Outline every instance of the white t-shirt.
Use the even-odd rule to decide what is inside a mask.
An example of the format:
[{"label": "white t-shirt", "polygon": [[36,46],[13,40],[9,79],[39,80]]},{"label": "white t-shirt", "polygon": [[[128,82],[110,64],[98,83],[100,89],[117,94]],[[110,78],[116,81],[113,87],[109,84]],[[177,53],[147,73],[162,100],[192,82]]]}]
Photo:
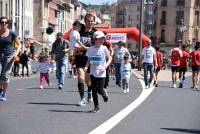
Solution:
[{"label": "white t-shirt", "polygon": [[121,66],[121,78],[124,79],[130,78],[131,74],[131,64],[130,63],[124,64],[124,62]]},{"label": "white t-shirt", "polygon": [[156,53],[155,49],[151,46],[149,47],[144,47],[142,51],[142,55],[144,56],[144,63],[153,63],[153,58],[155,53],[156,55]]},{"label": "white t-shirt", "polygon": [[101,78],[106,77],[106,69],[105,71],[101,71],[101,73],[99,70],[104,67],[105,67],[106,61],[106,57],[110,56],[109,55],[109,52],[106,46],[101,45],[100,47],[92,46],[88,48],[90,49],[88,49],[86,54],[90,62],[90,74],[94,76],[94,77]]},{"label": "white t-shirt", "polygon": [[115,63],[122,63],[124,58],[124,56],[126,53],[130,55],[128,49],[124,47],[118,48],[120,47],[118,47],[114,49],[114,59]]},{"label": "white t-shirt", "polygon": [[80,41],[80,33],[78,31],[74,30],[70,32],[70,48],[74,49],[74,48],[78,47],[78,45],[77,41]]}]

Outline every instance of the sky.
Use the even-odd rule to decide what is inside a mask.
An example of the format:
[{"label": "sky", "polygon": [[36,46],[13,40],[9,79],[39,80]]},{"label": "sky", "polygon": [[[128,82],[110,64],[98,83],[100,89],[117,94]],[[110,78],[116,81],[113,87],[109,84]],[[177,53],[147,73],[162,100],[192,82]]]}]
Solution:
[{"label": "sky", "polygon": [[87,4],[98,5],[102,5],[104,3],[108,3],[106,2],[111,3],[118,1],[116,0],[79,0],[79,1],[84,3]]}]

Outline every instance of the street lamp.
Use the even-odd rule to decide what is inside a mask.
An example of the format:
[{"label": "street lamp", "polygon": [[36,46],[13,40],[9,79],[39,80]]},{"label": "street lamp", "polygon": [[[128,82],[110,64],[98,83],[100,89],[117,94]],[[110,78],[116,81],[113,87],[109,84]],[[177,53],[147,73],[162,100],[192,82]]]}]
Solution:
[{"label": "street lamp", "polygon": [[42,50],[41,52],[43,55],[44,51],[44,47],[45,49],[44,42],[44,35],[46,28],[44,27],[40,27],[40,29],[42,36]]},{"label": "street lamp", "polygon": [[140,68],[141,60],[141,53],[142,49],[141,51],[142,47],[142,24],[143,10],[143,0],[140,0],[140,17],[139,24],[140,22],[139,29],[139,39],[138,54],[138,71],[141,71],[141,66]]}]

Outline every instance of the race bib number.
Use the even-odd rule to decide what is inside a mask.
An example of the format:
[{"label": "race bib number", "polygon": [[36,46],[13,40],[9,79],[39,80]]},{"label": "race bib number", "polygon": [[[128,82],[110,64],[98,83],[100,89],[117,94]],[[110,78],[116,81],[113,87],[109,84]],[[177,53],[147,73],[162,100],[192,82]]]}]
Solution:
[{"label": "race bib number", "polygon": [[90,56],[90,63],[94,65],[101,65],[99,64],[103,61],[103,57],[100,55],[92,55],[94,56]]},{"label": "race bib number", "polygon": [[128,70],[123,70],[123,74],[125,75],[129,75],[130,71]]},{"label": "race bib number", "polygon": [[152,58],[152,51],[150,50],[146,50],[146,58]]},{"label": "race bib number", "polygon": [[84,45],[88,47],[91,46],[91,38],[89,37],[81,37],[81,41]]},{"label": "race bib number", "polygon": [[122,51],[118,51],[117,54],[119,59],[123,58],[123,54]]}]

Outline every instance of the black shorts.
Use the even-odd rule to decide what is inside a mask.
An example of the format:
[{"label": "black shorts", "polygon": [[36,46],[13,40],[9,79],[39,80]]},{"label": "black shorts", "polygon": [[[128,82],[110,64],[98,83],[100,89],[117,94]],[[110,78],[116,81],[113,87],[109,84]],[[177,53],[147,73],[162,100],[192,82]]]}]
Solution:
[{"label": "black shorts", "polygon": [[88,58],[86,55],[77,55],[76,54],[75,59],[76,68],[84,68],[86,65]]},{"label": "black shorts", "polygon": [[195,72],[199,72],[200,68],[200,66],[198,65],[192,65],[192,71]]},{"label": "black shorts", "polygon": [[171,66],[172,73],[173,72],[179,72],[179,66]]},{"label": "black shorts", "polygon": [[157,67],[155,70],[156,74],[157,73],[160,71],[160,67]]},{"label": "black shorts", "polygon": [[180,66],[179,71],[179,72],[183,72],[183,73],[187,72],[187,68],[181,68]]}]

